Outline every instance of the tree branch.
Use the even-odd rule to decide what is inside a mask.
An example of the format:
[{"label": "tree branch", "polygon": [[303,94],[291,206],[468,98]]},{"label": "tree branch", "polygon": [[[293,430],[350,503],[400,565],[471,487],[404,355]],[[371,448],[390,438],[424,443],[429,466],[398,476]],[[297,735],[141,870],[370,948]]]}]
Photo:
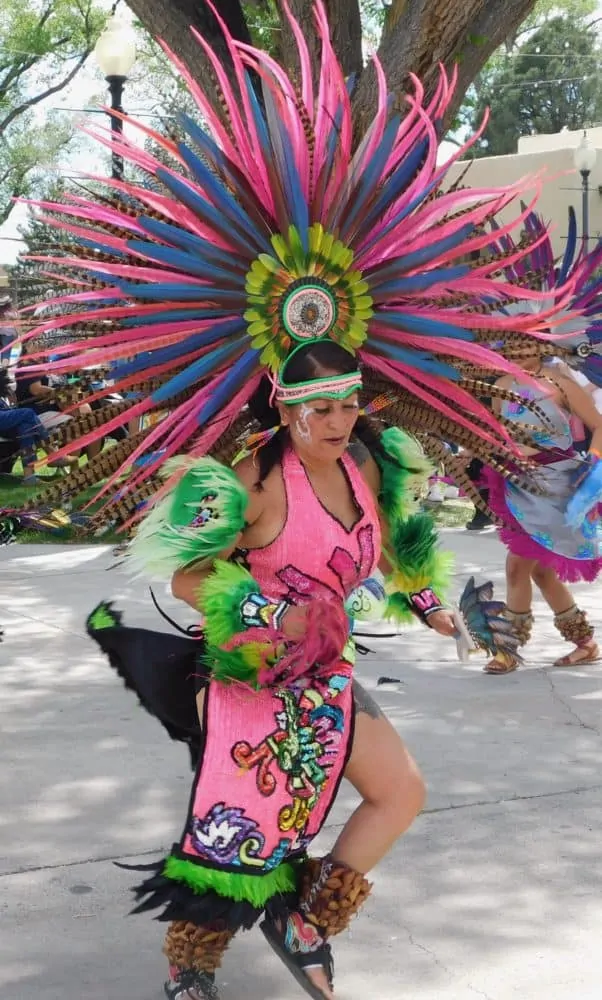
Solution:
[{"label": "tree branch", "polygon": [[[433,0],[395,0],[388,11],[379,52],[387,77],[390,92],[400,96],[409,89],[408,75],[413,72],[420,78],[428,96],[437,84],[439,62],[450,72],[459,63],[459,82],[449,113],[451,121],[461,103],[467,88],[491,54],[535,6],[535,0]],[[376,106],[376,80],[373,68],[369,66],[362,75],[354,99],[359,132],[363,132],[371,120]]]},{"label": "tree branch", "polygon": [[81,55],[72,69],[58,84],[50,87],[19,105],[11,109],[0,124],[0,136],[5,131],[12,122],[26,111],[38,104],[50,96],[61,91],[72,81],[92,51],[92,47],[88,47]]}]

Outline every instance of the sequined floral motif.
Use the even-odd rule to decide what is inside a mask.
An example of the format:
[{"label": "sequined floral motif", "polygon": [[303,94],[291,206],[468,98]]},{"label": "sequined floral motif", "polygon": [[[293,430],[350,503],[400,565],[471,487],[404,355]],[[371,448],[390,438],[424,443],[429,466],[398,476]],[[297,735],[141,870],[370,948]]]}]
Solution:
[{"label": "sequined floral motif", "polygon": [[200,856],[214,863],[231,864],[237,860],[240,854],[254,856],[260,852],[266,840],[259,831],[256,821],[246,816],[243,809],[236,807],[228,807],[222,802],[215,805],[204,818],[193,817],[191,825],[191,834],[193,843]]}]

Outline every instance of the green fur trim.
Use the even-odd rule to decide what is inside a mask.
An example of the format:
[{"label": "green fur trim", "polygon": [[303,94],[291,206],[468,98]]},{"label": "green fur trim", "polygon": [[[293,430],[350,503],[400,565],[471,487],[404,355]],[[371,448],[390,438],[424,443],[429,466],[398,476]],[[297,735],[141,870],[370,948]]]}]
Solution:
[{"label": "green fur trim", "polygon": [[257,687],[257,676],[268,653],[272,652],[271,642],[263,645],[253,641],[228,651],[221,648],[235,636],[239,635],[246,629],[240,614],[241,605],[250,595],[260,591],[260,587],[245,568],[222,560],[216,560],[213,571],[201,584],[198,593],[198,606],[204,617],[203,625],[207,646],[203,661],[211,671],[213,678],[224,683],[236,681]]},{"label": "green fur trim", "polygon": [[86,626],[88,631],[94,632],[109,628],[113,628],[119,626],[119,617],[113,612],[110,604],[106,602],[101,602],[89,615],[86,622]]},{"label": "green fur trim", "polygon": [[271,652],[271,646],[261,646],[255,642],[250,642],[228,652],[215,646],[208,647],[202,658],[203,662],[211,672],[213,678],[225,684],[236,681],[258,688],[257,677],[259,671],[263,665],[266,654]]},{"label": "green fur trim", "polygon": [[433,467],[424,454],[418,441],[397,427],[390,427],[380,434],[380,444],[386,455],[375,453],[375,457],[381,473],[380,504],[388,521],[405,520],[418,511],[421,494],[426,490],[429,478],[433,472]]},{"label": "green fur trim", "polygon": [[282,863],[272,871],[256,875],[241,874],[206,868],[170,855],[166,860],[163,872],[164,876],[173,881],[186,884],[195,894],[201,895],[209,891],[237,902],[245,901],[261,910],[274,896],[296,891],[297,887],[296,867],[290,863]]},{"label": "green fur trim", "polygon": [[166,477],[172,476],[180,469],[186,470],[172,490],[153,507],[141,523],[129,547],[127,563],[134,570],[169,578],[175,571],[191,564],[209,561],[232,546],[245,525],[245,514],[248,503],[247,491],[232,471],[210,457],[195,459],[180,457],[165,462],[164,473]]},{"label": "green fur trim", "polygon": [[198,593],[198,605],[204,616],[204,631],[207,642],[213,646],[221,646],[243,630],[244,626],[241,619],[240,608],[249,595],[261,591],[259,586],[248,571],[241,566],[216,559],[213,570],[200,586]]},{"label": "green fur trim", "polygon": [[415,623],[416,617],[412,610],[406,595],[396,591],[389,595],[384,614],[383,616],[386,620],[398,625],[406,625]]},{"label": "green fur trim", "polygon": [[416,514],[404,521],[396,521],[390,525],[390,546],[386,554],[394,569],[387,581],[387,590],[391,593],[398,591],[407,594],[429,587],[442,599],[449,584],[453,563],[453,554],[439,551],[438,539],[432,518],[426,514]]}]

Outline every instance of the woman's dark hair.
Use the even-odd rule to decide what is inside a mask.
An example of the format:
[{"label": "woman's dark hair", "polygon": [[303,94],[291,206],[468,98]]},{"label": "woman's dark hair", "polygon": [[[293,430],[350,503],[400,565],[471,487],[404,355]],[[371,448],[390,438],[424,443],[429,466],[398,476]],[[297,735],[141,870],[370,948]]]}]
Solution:
[{"label": "woman's dark hair", "polygon": [[[353,373],[359,367],[357,359],[350,353],[330,339],[323,339],[302,347],[292,356],[286,367],[286,383],[302,383],[317,378],[325,371],[341,374]],[[273,392],[273,385],[265,376],[249,401],[249,412],[258,423],[262,431],[278,425],[280,419],[276,405],[270,402]],[[271,440],[258,451],[259,475],[257,484],[260,488],[274,466],[281,463],[289,432],[283,427]],[[372,454],[380,450],[379,435],[366,417],[359,417],[354,428],[354,436],[360,440]]]}]

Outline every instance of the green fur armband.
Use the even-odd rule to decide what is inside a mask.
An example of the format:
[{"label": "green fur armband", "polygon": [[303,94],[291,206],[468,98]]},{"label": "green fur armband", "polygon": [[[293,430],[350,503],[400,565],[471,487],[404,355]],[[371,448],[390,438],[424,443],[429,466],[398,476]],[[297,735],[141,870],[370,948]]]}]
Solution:
[{"label": "green fur armband", "polygon": [[248,503],[247,491],[233,472],[212,458],[194,459],[179,457],[165,463],[165,476],[169,477],[182,468],[187,469],[171,491],[155,505],[143,520],[129,547],[128,562],[131,567],[155,575],[169,577],[177,570],[191,564],[211,560],[234,544],[245,523],[245,514]]},{"label": "green fur armband", "polygon": [[386,612],[387,619],[403,624],[412,619],[415,612],[411,596],[428,588],[443,597],[449,584],[453,563],[453,554],[441,551],[438,546],[438,539],[432,519],[428,514],[416,514],[403,521],[394,522],[390,526],[390,537],[386,555],[393,569],[386,580],[386,590],[389,597]]},{"label": "green fur armband", "polygon": [[386,618],[402,625],[413,619],[414,613],[411,595],[429,588],[439,594],[444,592],[448,584],[453,558],[451,554],[440,551],[434,524],[429,515],[419,512],[421,494],[425,491],[433,469],[416,439],[394,426],[385,430],[380,437],[382,451],[374,454],[381,473],[380,505],[389,528],[389,535],[385,554],[393,569],[386,581],[387,603]]},{"label": "green fur armband", "polygon": [[[274,635],[280,628],[282,617],[290,605],[285,601],[275,603],[260,592],[260,587],[249,572],[240,566],[217,559],[212,573],[201,583],[198,594],[198,606],[204,617],[203,629],[206,642],[206,653],[204,659],[214,678],[225,683],[235,681],[256,685],[259,672],[269,658],[275,655]],[[240,638],[246,629],[252,629],[252,639],[232,645],[232,640]],[[264,642],[260,632],[266,630]]]}]

